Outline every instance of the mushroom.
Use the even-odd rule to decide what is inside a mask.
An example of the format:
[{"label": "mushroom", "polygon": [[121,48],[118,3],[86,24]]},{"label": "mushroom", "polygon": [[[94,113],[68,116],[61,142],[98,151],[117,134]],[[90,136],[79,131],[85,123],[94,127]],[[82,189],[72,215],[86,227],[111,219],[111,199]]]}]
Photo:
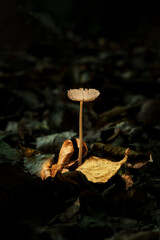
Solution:
[{"label": "mushroom", "polygon": [[83,106],[83,102],[89,102],[95,100],[100,94],[100,92],[98,90],[94,89],[86,89],[80,88],[78,89],[71,89],[67,91],[68,96],[71,100],[75,101],[79,101],[80,103],[79,121],[79,148],[78,161],[78,165],[79,167],[82,163],[82,146],[83,141],[82,122],[82,116]]}]

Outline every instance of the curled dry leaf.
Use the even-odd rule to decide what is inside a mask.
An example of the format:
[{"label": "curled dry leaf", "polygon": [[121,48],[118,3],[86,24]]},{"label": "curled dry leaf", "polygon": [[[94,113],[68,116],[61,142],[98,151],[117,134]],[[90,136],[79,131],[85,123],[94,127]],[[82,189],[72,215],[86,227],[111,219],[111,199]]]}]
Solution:
[{"label": "curled dry leaf", "polygon": [[125,151],[125,155],[123,159],[122,160],[118,162],[114,162],[110,160],[103,158],[92,156],[84,162],[81,166],[77,168],[77,171],[79,171],[83,173],[87,178],[90,181],[96,183],[104,183],[108,181],[111,177],[115,175],[120,168],[127,160],[129,152],[129,148]]},{"label": "curled dry leaf", "polygon": [[73,154],[74,150],[73,144],[71,140],[65,140],[60,150],[57,164],[55,164],[52,166],[51,173],[52,171],[51,175],[53,178],[56,174],[56,173],[64,168],[66,164],[68,164],[70,159]]},{"label": "curled dry leaf", "polygon": [[[78,152],[77,155],[77,159],[73,159],[73,162],[70,162],[70,160],[72,156],[75,151],[72,140],[65,140],[60,150],[57,164],[52,165],[51,172],[51,176],[54,177],[58,171],[66,171],[65,168],[70,166],[75,163],[78,159]],[[86,156],[88,149],[85,142],[83,142],[82,157]],[[76,143],[79,149],[79,139],[76,139]]]},{"label": "curled dry leaf", "polygon": [[[124,147],[118,146],[114,146],[110,144],[106,144],[99,142],[92,144],[91,147],[92,151],[93,151],[100,154],[103,153],[105,157],[106,156],[107,156],[115,158],[122,158],[124,156],[126,149]],[[130,150],[129,155],[131,158],[133,154],[134,157],[137,157],[138,153],[132,150]]]}]

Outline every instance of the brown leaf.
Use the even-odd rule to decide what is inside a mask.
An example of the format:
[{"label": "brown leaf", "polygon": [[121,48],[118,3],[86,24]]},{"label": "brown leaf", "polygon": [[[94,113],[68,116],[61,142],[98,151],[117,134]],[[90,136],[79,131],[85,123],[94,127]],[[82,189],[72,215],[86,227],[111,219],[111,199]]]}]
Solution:
[{"label": "brown leaf", "polygon": [[131,164],[132,168],[137,169],[138,169],[144,166],[144,164],[145,166],[147,162],[140,162],[136,163],[132,165]]},{"label": "brown leaf", "polygon": [[123,174],[121,177],[123,178],[126,184],[126,190],[127,190],[131,187],[132,187],[134,183],[130,175],[126,174]]},{"label": "brown leaf", "polygon": [[146,165],[148,162],[153,163],[153,159],[151,154],[149,154],[149,158],[148,156],[147,160],[142,158],[138,160],[140,161],[136,162],[136,158],[133,162],[132,160],[132,164],[131,167],[135,169],[138,169]]},{"label": "brown leaf", "polygon": [[[92,151],[93,151],[96,153],[101,154],[105,157],[110,157],[119,159],[123,156],[125,152],[125,148],[120,146],[115,146],[108,144],[104,144],[100,142],[96,143],[94,143],[91,147]],[[130,150],[129,155],[129,162],[131,163],[130,166],[131,167],[135,168],[139,168],[145,165],[146,163],[151,162],[153,161],[151,155],[146,154],[139,152],[133,151],[135,150]]]},{"label": "brown leaf", "polygon": [[110,178],[116,174],[116,173],[120,168],[127,160],[129,151],[129,149],[127,149],[125,153],[125,156],[121,161],[117,162],[113,162],[107,159],[92,156],[84,162],[81,166],[77,168],[77,171],[79,171],[83,173],[87,178],[90,181],[96,183],[103,183],[107,182]]},{"label": "brown leaf", "polygon": [[[62,169],[63,169],[70,166],[76,162],[77,160],[78,159],[73,159],[73,162],[70,162],[70,160],[75,150],[73,144],[72,140],[65,140],[60,150],[57,164],[54,164],[52,167],[51,172],[51,176],[54,177],[58,171],[62,171]],[[87,155],[88,150],[85,142],[83,142],[83,151],[82,153],[83,157]],[[77,146],[79,147],[79,139],[76,139]],[[77,156],[78,158],[78,155]],[[66,169],[65,170],[66,172]]]},{"label": "brown leaf", "polygon": [[70,159],[73,154],[74,150],[73,144],[71,140],[65,140],[60,150],[57,164],[54,164],[52,167],[51,173],[52,172],[51,176],[54,177],[58,171],[59,171],[64,168],[66,164],[68,164]]},{"label": "brown leaf", "polygon": [[40,153],[40,151],[39,150],[26,147],[24,147],[20,144],[19,144],[21,151],[23,155],[23,157],[31,157],[35,155]]}]

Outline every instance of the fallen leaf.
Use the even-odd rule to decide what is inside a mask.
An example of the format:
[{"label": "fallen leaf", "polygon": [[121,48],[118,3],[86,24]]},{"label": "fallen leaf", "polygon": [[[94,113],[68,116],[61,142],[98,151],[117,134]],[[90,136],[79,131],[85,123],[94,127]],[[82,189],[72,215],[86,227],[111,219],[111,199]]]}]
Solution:
[{"label": "fallen leaf", "polygon": [[31,157],[41,152],[38,151],[38,150],[26,147],[24,147],[20,144],[19,143],[21,151],[24,157]]},{"label": "fallen leaf", "polygon": [[[90,145],[93,152],[100,154],[105,157],[110,157],[119,159],[123,157],[125,152],[125,148],[120,146],[115,146],[108,144],[104,144],[100,142]],[[133,150],[130,150],[129,155],[129,159],[130,167],[137,168],[139,168],[143,166],[147,163],[152,161],[150,156],[148,154],[140,153],[142,152],[137,152]]]},{"label": "fallen leaf", "polygon": [[126,116],[128,112],[132,110],[134,111],[134,109],[137,108],[137,105],[131,106],[126,105],[128,106],[116,106],[113,108],[99,115],[99,120],[97,122],[97,127],[102,127],[106,125],[108,123],[117,119],[118,118]]},{"label": "fallen leaf", "polygon": [[131,187],[132,187],[134,183],[130,175],[128,174],[124,174],[120,177],[122,177],[126,184],[126,190],[127,190]]},{"label": "fallen leaf", "polygon": [[131,230],[135,231],[136,230],[140,230],[140,228],[144,226],[144,223],[142,221],[134,219],[124,217],[120,216],[122,217],[109,216],[107,219],[107,221],[109,221],[113,228],[114,228],[115,232],[120,231],[125,231],[130,230],[131,232]]},{"label": "fallen leaf", "polygon": [[9,121],[6,127],[5,131],[7,132],[14,133],[14,134],[17,133],[18,129],[18,123],[15,121]]},{"label": "fallen leaf", "polygon": [[144,164],[145,166],[147,162],[138,162],[140,163],[136,163],[132,165],[129,166],[135,169],[138,169],[144,166]]},{"label": "fallen leaf", "polygon": [[110,178],[116,174],[116,173],[120,168],[127,160],[129,151],[129,149],[127,149],[125,153],[125,157],[120,161],[118,162],[114,162],[110,160],[103,158],[92,156],[88,159],[79,167],[76,170],[81,172],[86,176],[89,181],[96,183],[103,183],[107,182]]},{"label": "fallen leaf", "polygon": [[141,109],[137,117],[138,121],[139,121],[146,124],[155,124],[155,125],[160,123],[160,100],[158,99],[150,99],[148,100],[147,100],[142,104]]},{"label": "fallen leaf", "polygon": [[66,131],[66,132],[57,133],[41,137],[37,138],[36,141],[36,148],[43,152],[44,153],[52,153],[54,152],[55,154],[58,153],[60,148],[62,144],[65,140],[66,139],[70,139],[76,136],[77,134],[71,131],[70,132]]},{"label": "fallen leaf", "polygon": [[53,177],[55,176],[57,172],[64,168],[66,164],[68,164],[70,159],[73,154],[74,150],[73,144],[71,140],[65,140],[63,144],[59,153],[58,162],[52,166],[51,173],[52,171],[51,176]]},{"label": "fallen leaf", "polygon": [[0,154],[1,158],[0,159],[0,163],[6,162],[10,162],[12,166],[13,165],[15,164],[21,159],[21,155],[20,152],[17,152],[19,151],[13,148],[8,144],[1,140],[0,141]]},{"label": "fallen leaf", "polygon": [[[65,171],[64,168],[68,167],[75,163],[78,159],[78,152],[77,154],[77,158],[70,162],[70,160],[72,156],[75,151],[74,147],[73,142],[72,140],[65,140],[60,150],[57,164],[54,164],[52,167],[51,173],[52,177],[54,177],[58,171],[62,171],[63,168],[63,173]],[[83,142],[82,156],[84,157],[87,154],[88,150],[85,142]],[[78,148],[79,146],[79,139],[76,139],[76,142]]]},{"label": "fallen leaf", "polygon": [[44,180],[48,177],[51,176],[51,167],[53,160],[53,159],[55,155],[53,154],[47,154],[43,155],[41,154],[37,154],[31,157],[25,157],[24,160],[24,166],[25,170],[29,172],[32,175],[36,175],[42,179],[43,180]]},{"label": "fallen leaf", "polygon": [[[100,142],[98,142],[91,145],[92,152],[93,151],[98,153],[102,153],[102,150],[105,156],[113,156],[115,158],[122,158],[120,157],[124,156],[126,149],[124,147],[118,146],[114,146],[109,144],[105,144]],[[131,158],[132,156],[136,157],[140,154],[132,150],[130,150],[129,155]]]}]

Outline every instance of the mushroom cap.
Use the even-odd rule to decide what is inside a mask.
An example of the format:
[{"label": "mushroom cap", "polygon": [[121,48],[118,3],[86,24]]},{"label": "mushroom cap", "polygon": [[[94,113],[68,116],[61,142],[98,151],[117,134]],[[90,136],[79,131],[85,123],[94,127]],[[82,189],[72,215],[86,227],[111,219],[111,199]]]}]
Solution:
[{"label": "mushroom cap", "polygon": [[77,89],[71,89],[67,91],[67,94],[70,99],[74,101],[78,101],[89,102],[95,100],[100,94],[100,92],[98,90],[94,89],[86,89],[81,88]]}]

